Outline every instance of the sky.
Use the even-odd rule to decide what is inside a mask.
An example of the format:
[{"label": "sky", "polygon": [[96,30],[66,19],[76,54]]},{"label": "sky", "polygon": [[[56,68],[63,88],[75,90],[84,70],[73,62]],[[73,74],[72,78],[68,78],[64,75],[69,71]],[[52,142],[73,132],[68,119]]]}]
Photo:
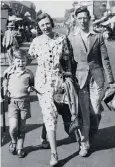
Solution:
[{"label": "sky", "polygon": [[31,1],[35,4],[36,8],[36,11],[39,11],[40,9],[44,12],[48,12],[46,13],[50,14],[50,16],[54,18],[57,17],[64,17],[65,11],[65,9],[69,9],[73,7],[72,6],[73,1],[71,0],[72,1],[68,0],[70,1],[65,1],[61,0],[63,1],[55,0],[51,1],[53,0],[46,1],[44,0],[40,1],[40,0],[38,1]]}]

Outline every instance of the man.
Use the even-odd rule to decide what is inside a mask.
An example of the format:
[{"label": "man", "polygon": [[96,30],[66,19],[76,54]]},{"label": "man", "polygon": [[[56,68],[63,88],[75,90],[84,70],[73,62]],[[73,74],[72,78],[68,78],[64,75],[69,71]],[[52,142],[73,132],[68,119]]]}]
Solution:
[{"label": "man", "polygon": [[3,43],[2,41],[3,48],[4,46],[7,52],[7,54],[9,65],[12,65],[13,57],[13,52],[14,50],[18,45],[16,38],[15,39],[16,34],[14,30],[14,26],[15,27],[13,23],[11,22],[10,21],[7,27],[8,29],[9,30],[5,31],[5,34],[3,38]]},{"label": "man", "polygon": [[97,132],[99,124],[101,117],[101,103],[102,97],[104,90],[104,83],[105,81],[103,72],[105,71],[110,87],[114,87],[114,79],[113,77],[109,59],[107,52],[106,46],[105,46],[102,34],[98,33],[98,34],[94,32],[94,31],[90,29],[90,14],[87,8],[85,7],[81,7],[77,9],[76,8],[75,16],[78,26],[77,30],[70,35],[69,38],[71,42],[73,48],[74,58],[76,62],[77,66],[76,67],[76,77],[78,78],[79,86],[80,86],[79,93],[79,99],[80,109],[82,116],[82,125],[80,129],[80,148],[79,155],[82,156],[87,156],[91,143],[90,143],[94,136]]}]

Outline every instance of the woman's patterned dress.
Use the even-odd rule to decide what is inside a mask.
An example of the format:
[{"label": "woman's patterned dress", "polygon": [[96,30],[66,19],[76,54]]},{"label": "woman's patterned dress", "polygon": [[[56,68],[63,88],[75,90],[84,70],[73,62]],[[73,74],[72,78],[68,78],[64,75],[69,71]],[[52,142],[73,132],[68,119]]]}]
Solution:
[{"label": "woman's patterned dress", "polygon": [[[60,69],[62,69],[66,71],[68,71],[67,63],[63,63],[67,61],[67,60],[71,61],[72,57],[72,53],[70,44],[66,36],[57,34],[58,33],[54,33],[54,38],[52,39],[48,38],[46,35],[42,35],[33,39],[32,43],[29,49],[29,51],[30,59],[34,59],[37,58],[38,67],[35,75],[35,88],[43,95],[40,95],[38,94],[39,101],[42,111],[44,121],[47,130],[55,130],[57,122],[57,113],[56,108],[54,104],[53,98],[53,94],[56,89],[58,85],[58,81],[60,77]],[[61,67],[61,62],[62,60],[63,67]]]}]

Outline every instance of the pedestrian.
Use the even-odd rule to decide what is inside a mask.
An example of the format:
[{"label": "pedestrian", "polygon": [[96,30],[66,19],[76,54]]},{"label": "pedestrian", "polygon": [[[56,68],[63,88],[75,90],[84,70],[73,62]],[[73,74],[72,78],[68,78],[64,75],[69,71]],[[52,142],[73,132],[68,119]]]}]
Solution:
[{"label": "pedestrian", "polygon": [[3,47],[5,47],[6,51],[7,51],[7,55],[9,66],[12,65],[13,59],[13,52],[16,47],[18,47],[18,43],[15,36],[16,36],[14,29],[15,27],[14,23],[10,22],[9,22],[7,26],[8,30],[6,30],[4,35],[2,43]]},{"label": "pedestrian", "polygon": [[35,38],[37,35],[37,29],[36,31],[35,26],[32,26],[30,30],[30,31],[32,34],[32,38]]},{"label": "pedestrian", "polygon": [[92,30],[90,30],[90,14],[87,8],[83,6],[79,7],[81,8],[76,9],[75,14],[75,18],[78,25],[78,27],[74,32],[70,34],[69,38],[72,45],[74,55],[74,59],[76,62],[77,66],[76,70],[76,74],[80,88],[79,91],[79,100],[80,108],[82,116],[82,125],[80,129],[80,148],[79,155],[82,156],[86,156],[88,155],[91,144],[91,142],[96,134],[98,130],[100,119],[101,121],[101,115],[102,109],[101,105],[102,97],[104,89],[104,81],[105,83],[104,72],[105,72],[110,87],[114,87],[114,80],[108,55],[106,46],[103,39],[103,35],[100,33],[96,33]]},{"label": "pedestrian", "polygon": [[25,42],[30,42],[30,39],[32,35],[31,30],[30,32],[29,26],[26,26],[25,29]]},{"label": "pedestrian", "polygon": [[[48,140],[50,144],[51,150],[51,156],[50,165],[53,166],[57,164],[58,162],[58,157],[56,143],[56,129],[58,113],[57,112],[56,106],[55,106],[53,97],[56,90],[58,86],[58,80],[60,79],[61,75],[61,71],[65,71],[68,72],[69,68],[68,69],[67,64],[72,62],[72,52],[69,45],[69,41],[65,35],[61,35],[53,31],[54,25],[52,18],[46,13],[41,13],[37,18],[37,22],[40,29],[42,33],[43,34],[33,39],[32,43],[30,46],[29,51],[30,57],[30,61],[34,59],[35,58],[37,58],[38,65],[37,70],[35,76],[35,88],[43,95],[38,95],[40,105],[42,109],[43,119],[46,129],[48,137]],[[64,56],[68,63],[63,63]]]},{"label": "pedestrian", "polygon": [[30,103],[29,99],[30,91],[31,86],[34,86],[34,77],[32,72],[25,67],[27,62],[27,60],[26,55],[27,55],[26,51],[19,49],[18,49],[14,51],[14,64],[5,70],[3,80],[4,96],[6,97],[7,95],[9,100],[8,109],[9,127],[9,131],[11,139],[11,141],[9,145],[9,152],[14,155],[16,153],[19,158],[23,158],[25,155],[25,151],[24,153],[23,147],[25,136],[25,129],[26,119],[29,118],[30,118]]}]

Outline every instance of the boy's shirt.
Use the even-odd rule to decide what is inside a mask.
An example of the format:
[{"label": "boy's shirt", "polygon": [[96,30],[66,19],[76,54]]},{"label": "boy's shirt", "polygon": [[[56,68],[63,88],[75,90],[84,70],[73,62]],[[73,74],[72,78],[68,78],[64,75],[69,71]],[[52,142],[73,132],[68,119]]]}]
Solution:
[{"label": "boy's shirt", "polygon": [[30,92],[28,90],[29,87],[34,86],[34,76],[32,72],[30,70],[26,69],[25,70],[20,72],[16,72],[15,67],[11,67],[7,69],[6,69],[4,73],[4,78],[3,87],[8,90],[10,98],[18,99],[19,98],[27,98],[29,96]]}]

